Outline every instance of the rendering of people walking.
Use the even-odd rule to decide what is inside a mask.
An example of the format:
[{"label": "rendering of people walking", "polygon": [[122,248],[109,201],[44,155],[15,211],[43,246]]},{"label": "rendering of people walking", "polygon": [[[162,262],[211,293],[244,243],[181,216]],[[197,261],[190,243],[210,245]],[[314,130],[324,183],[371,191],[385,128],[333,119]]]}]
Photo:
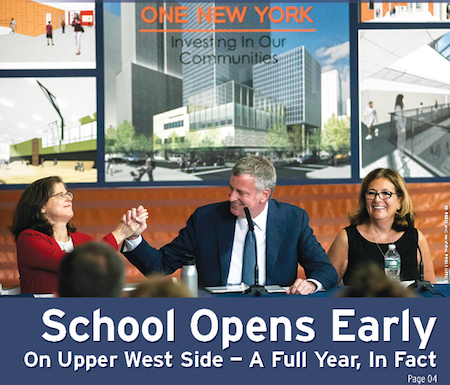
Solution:
[{"label": "rendering of people walking", "polygon": [[406,132],[406,118],[404,112],[404,97],[402,94],[398,94],[396,98],[395,107],[395,115],[397,134],[397,147],[401,154],[401,157],[405,157]]},{"label": "rendering of people walking", "polygon": [[437,100],[435,100],[435,105],[434,103],[433,109],[434,119],[438,118],[439,116],[439,105]]},{"label": "rendering of people walking", "polygon": [[53,40],[53,28],[50,20],[46,26],[46,29],[47,45],[50,45],[50,41],[51,41],[51,45],[54,45]]},{"label": "rendering of people walking", "polygon": [[[370,101],[364,113],[364,122],[366,123],[368,130],[368,135],[364,139],[368,140],[372,139],[371,130],[375,122],[378,123],[377,114],[376,110],[373,107],[373,103],[374,102]],[[378,128],[375,128],[374,131],[375,136],[378,136],[379,132]]]},{"label": "rendering of people walking", "polygon": [[62,33],[64,34],[65,32],[65,24],[66,26],[64,18],[61,22]]},{"label": "rendering of people walking", "polygon": [[81,35],[84,30],[81,24],[81,21],[78,13],[74,13],[74,20],[72,21],[72,25],[74,28],[75,41],[76,49],[77,50],[76,55],[80,55],[81,45]]},{"label": "rendering of people walking", "polygon": [[15,34],[16,32],[16,27],[17,23],[14,19],[13,17],[10,23],[11,29],[10,33],[11,33]]}]

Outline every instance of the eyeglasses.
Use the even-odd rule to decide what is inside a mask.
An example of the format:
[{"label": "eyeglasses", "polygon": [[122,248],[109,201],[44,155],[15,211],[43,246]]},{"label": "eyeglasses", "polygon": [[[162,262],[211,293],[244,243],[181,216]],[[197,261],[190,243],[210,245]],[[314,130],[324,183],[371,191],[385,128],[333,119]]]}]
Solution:
[{"label": "eyeglasses", "polygon": [[65,193],[61,192],[53,195],[49,197],[49,199],[53,197],[59,198],[57,199],[63,198],[70,197],[68,198],[73,199],[73,193],[72,193],[68,191]]},{"label": "eyeglasses", "polygon": [[393,194],[398,195],[398,194],[393,192],[387,191],[383,191],[377,192],[373,190],[369,190],[371,191],[367,191],[365,194],[366,199],[371,200],[375,199],[376,195],[377,196],[382,200],[389,200],[392,196]]}]

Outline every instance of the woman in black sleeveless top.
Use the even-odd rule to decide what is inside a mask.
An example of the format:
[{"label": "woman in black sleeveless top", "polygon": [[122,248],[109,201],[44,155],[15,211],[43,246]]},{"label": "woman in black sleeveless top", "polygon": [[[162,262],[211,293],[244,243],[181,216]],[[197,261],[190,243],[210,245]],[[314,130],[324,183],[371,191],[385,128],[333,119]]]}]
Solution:
[{"label": "woman in black sleeveless top", "polygon": [[416,246],[416,240],[418,235],[419,245],[423,255],[424,269],[424,279],[432,283],[436,282],[433,263],[429,247],[423,233],[417,230],[410,231],[405,215],[409,214],[411,218],[415,218],[412,202],[403,179],[395,170],[381,168],[372,171],[365,178],[362,183],[357,207],[353,213],[349,214],[350,226],[340,231],[328,252],[329,259],[337,270],[339,277],[339,282],[343,277],[344,283],[348,286],[357,267],[363,263],[374,262],[384,270],[384,256],[389,244],[395,244],[401,258],[401,280],[414,280],[419,278],[418,264],[420,260],[420,255]]}]

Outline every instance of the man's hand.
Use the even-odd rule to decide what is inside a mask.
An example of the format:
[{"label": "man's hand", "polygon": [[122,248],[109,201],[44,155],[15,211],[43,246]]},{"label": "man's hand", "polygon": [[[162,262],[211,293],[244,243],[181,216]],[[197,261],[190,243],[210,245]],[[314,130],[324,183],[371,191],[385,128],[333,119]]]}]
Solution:
[{"label": "man's hand", "polygon": [[128,225],[132,225],[134,222],[134,225],[138,224],[139,226],[137,227],[132,235],[127,238],[130,239],[136,239],[147,227],[146,221],[148,217],[148,211],[141,205],[136,209],[134,208],[128,211],[126,216],[124,216],[125,223]]},{"label": "man's hand", "polygon": [[288,294],[292,294],[296,295],[297,294],[306,295],[314,293],[317,288],[316,284],[312,282],[299,278],[293,283],[293,285],[285,292]]},{"label": "man's hand", "polygon": [[147,227],[146,221],[148,217],[148,211],[141,206],[137,208],[139,209],[133,208],[123,215],[119,224],[115,230],[112,233],[116,240],[119,245],[125,239],[133,239],[140,235]]}]

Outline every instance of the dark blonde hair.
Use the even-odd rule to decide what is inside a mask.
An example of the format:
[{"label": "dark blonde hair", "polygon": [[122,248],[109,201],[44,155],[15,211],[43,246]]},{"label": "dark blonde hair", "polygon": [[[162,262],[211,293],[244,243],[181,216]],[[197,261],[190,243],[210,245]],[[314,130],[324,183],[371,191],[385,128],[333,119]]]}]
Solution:
[{"label": "dark blonde hair", "polygon": [[[53,227],[42,212],[41,209],[48,201],[53,193],[54,185],[61,182],[65,187],[65,184],[59,176],[51,176],[45,178],[39,179],[28,186],[23,193],[15,209],[13,217],[13,224],[9,228],[16,240],[21,232],[27,229],[32,229],[43,233],[49,236],[53,236]],[[75,232],[76,230],[74,226],[69,222],[67,228],[69,232]]]},{"label": "dark blonde hair", "polygon": [[395,187],[395,192],[401,200],[401,206],[400,210],[396,212],[392,228],[397,231],[407,230],[408,224],[405,217],[408,213],[413,221],[416,216],[413,209],[413,205],[411,199],[407,190],[405,182],[398,172],[392,169],[384,168],[379,168],[370,172],[364,179],[361,185],[357,207],[352,213],[349,213],[348,217],[352,225],[360,225],[367,222],[369,219],[369,215],[367,211],[365,195],[368,189],[369,184],[374,180],[379,179],[385,179],[392,183]]}]

